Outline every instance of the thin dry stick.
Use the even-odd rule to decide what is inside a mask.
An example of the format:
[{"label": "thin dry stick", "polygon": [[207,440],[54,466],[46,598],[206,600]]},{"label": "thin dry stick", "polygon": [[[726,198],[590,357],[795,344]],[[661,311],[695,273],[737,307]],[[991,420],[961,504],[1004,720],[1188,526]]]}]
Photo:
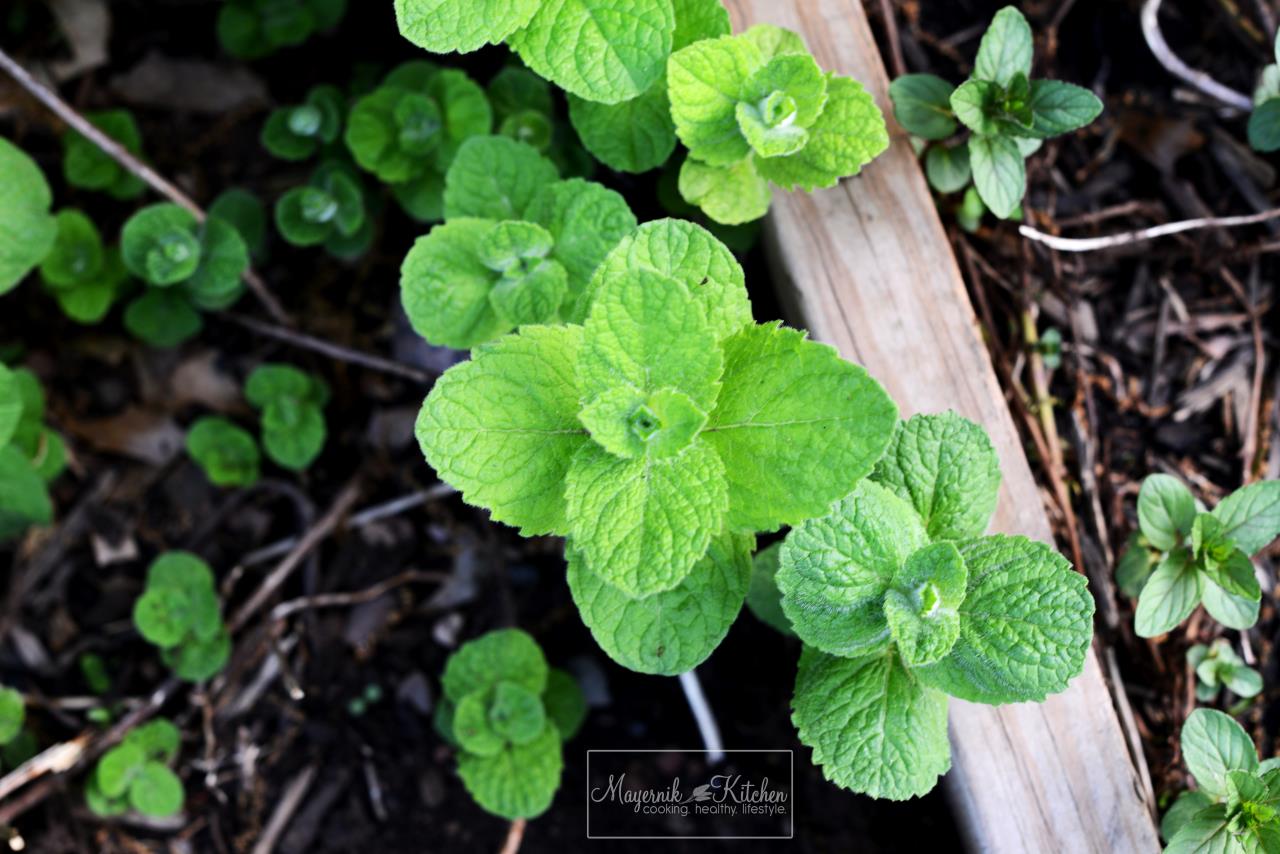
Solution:
[{"label": "thin dry stick", "polygon": [[256,614],[302,562],[308,554],[334,530],[350,510],[360,494],[360,480],[358,474],[346,485],[325,515],[312,526],[283,560],[269,573],[260,586],[228,622],[228,630],[233,633],[239,630]]},{"label": "thin dry stick", "polygon": [[288,783],[283,795],[272,814],[264,831],[252,849],[252,854],[271,854],[312,785],[319,769],[318,764],[314,763],[307,766]]},{"label": "thin dry stick", "polygon": [[[89,140],[124,168],[142,180],[157,192],[188,211],[198,220],[203,221],[206,217],[205,211],[180,189],[137,158],[124,147],[102,132],[82,116],[55,92],[39,81],[4,51],[0,48],[0,67],[23,88],[52,111],[68,125]],[[255,270],[247,269],[243,275],[244,280],[270,314],[280,323],[291,324],[291,319]]]},{"label": "thin dry stick", "polygon": [[281,603],[271,610],[271,619],[275,621],[282,620],[299,611],[316,608],[343,607],[361,604],[376,599],[401,586],[412,583],[443,583],[451,577],[445,573],[414,570],[408,570],[362,590],[343,593],[328,593],[302,597]]},{"label": "thin dry stick", "polygon": [[1143,34],[1149,48],[1163,67],[1172,74],[1212,98],[1243,112],[1249,112],[1253,109],[1252,99],[1247,95],[1222,84],[1204,72],[1191,68],[1174,53],[1166,42],[1160,29],[1158,17],[1163,0],[1146,0],[1141,11],[1141,25]]},{"label": "thin dry stick", "polygon": [[527,822],[525,818],[520,818],[513,821],[509,828],[508,833],[500,850],[499,854],[517,854],[521,845]]},{"label": "thin dry stick", "polygon": [[1125,246],[1179,233],[1206,228],[1218,228],[1235,227],[1261,223],[1280,217],[1280,207],[1250,215],[1200,218],[1169,223],[1138,230],[1091,238],[1066,238],[1042,232],[1026,225],[1019,226],[1019,232],[1022,236],[1045,245],[1054,250],[1065,252],[1090,252]]},{"label": "thin dry stick", "polygon": [[900,42],[895,13],[892,0],[879,0],[879,7],[885,30],[885,36],[890,52],[890,59],[895,78],[905,75],[907,71]]},{"label": "thin dry stick", "polygon": [[435,378],[434,374],[411,365],[344,347],[317,337],[241,315],[224,311],[219,316],[246,329],[300,348],[310,350],[340,361],[403,377],[424,384],[431,384]]}]

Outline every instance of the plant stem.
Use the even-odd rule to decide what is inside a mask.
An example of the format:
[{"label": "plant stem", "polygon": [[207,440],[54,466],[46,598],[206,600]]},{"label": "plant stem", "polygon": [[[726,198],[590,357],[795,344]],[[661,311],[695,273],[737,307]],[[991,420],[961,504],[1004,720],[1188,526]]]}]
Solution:
[{"label": "plant stem", "polygon": [[1065,252],[1091,252],[1124,246],[1188,231],[1212,227],[1220,228],[1250,225],[1280,218],[1280,207],[1250,215],[1200,218],[1169,223],[1138,230],[1091,238],[1067,238],[1045,233],[1026,225],[1019,226],[1019,232],[1022,236],[1045,245],[1054,250]]},{"label": "plant stem", "polygon": [[694,717],[707,753],[708,764],[715,765],[724,759],[724,750],[719,729],[712,711],[707,701],[695,671],[691,670],[679,675],[679,681]]}]

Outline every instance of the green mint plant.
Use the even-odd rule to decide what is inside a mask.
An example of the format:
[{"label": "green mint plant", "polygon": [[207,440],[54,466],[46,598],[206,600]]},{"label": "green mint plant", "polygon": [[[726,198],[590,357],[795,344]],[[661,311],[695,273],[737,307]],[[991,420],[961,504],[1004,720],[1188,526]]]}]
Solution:
[{"label": "green mint plant", "polygon": [[329,85],[319,85],[308,92],[302,104],[279,108],[272,111],[264,125],[261,134],[262,145],[274,156],[288,161],[303,161],[313,156],[325,147],[336,142],[341,133],[346,110],[346,100],[339,88]]},{"label": "green mint plant", "polygon": [[65,446],[59,435],[44,424],[45,398],[39,382],[31,372],[25,369],[12,370],[0,363],[0,542],[13,538],[32,525],[49,524],[54,513],[47,486],[65,469],[67,454]]},{"label": "green mint plant", "polygon": [[461,70],[440,68],[424,60],[404,64],[390,72],[377,89],[356,101],[349,114],[345,134],[346,145],[359,166],[390,185],[397,200],[408,215],[420,221],[434,221],[443,217],[443,179],[461,145],[470,137],[491,133],[493,121],[492,111],[484,90]]},{"label": "green mint plant", "polygon": [[[1024,15],[1011,5],[996,13],[981,41],[971,77],[957,87],[931,74],[909,74],[895,79],[889,88],[895,116],[905,130],[932,143],[925,152],[926,176],[939,193],[956,193],[972,183],[979,201],[999,218],[1016,218],[1026,187],[1024,159],[1037,151],[1043,140],[1074,131],[1091,123],[1102,111],[1102,102],[1088,90],[1062,81],[1030,79],[1033,57],[1033,35]],[[972,224],[976,206],[974,197],[965,195],[965,219]],[[961,124],[969,133],[967,141],[944,142],[955,135]]]},{"label": "green mint plant", "polygon": [[250,60],[262,58],[283,48],[301,45],[316,32],[330,30],[340,23],[346,12],[347,0],[226,0],[217,17],[217,35],[224,50],[235,58]]},{"label": "green mint plant", "polygon": [[147,641],[160,648],[163,661],[181,679],[194,682],[207,680],[222,670],[230,653],[230,636],[222,620],[220,604],[212,571],[206,563],[194,554],[177,551],[161,555],[149,566],[145,590],[133,606],[133,621],[140,635]]},{"label": "green mint plant", "polygon": [[534,818],[547,810],[559,785],[563,766],[562,743],[574,737],[585,716],[585,703],[577,682],[564,671],[550,669],[534,638],[519,629],[502,629],[464,643],[448,660],[442,679],[444,698],[437,707],[436,726],[446,741],[458,748],[458,771],[468,792],[484,810],[507,819]]},{"label": "green mint plant", "polygon": [[1205,512],[1187,488],[1171,475],[1154,474],[1144,480],[1137,503],[1141,537],[1121,559],[1119,573],[1127,590],[1138,592],[1134,626],[1139,637],[1153,637],[1168,632],[1188,617],[1198,604],[1202,604],[1211,616],[1226,627],[1244,630],[1257,622],[1261,592],[1250,558],[1280,536],[1280,481],[1266,481],[1247,485],[1223,499],[1211,512]]},{"label": "green mint plant", "polygon": [[1247,135],[1250,146],[1261,152],[1272,152],[1280,150],[1280,33],[1278,33],[1273,48],[1277,61],[1264,67],[1253,93],[1254,108],[1249,117],[1247,128]]},{"label": "green mint plant", "polygon": [[204,325],[199,311],[227,309],[244,292],[242,277],[249,264],[248,250],[238,231],[225,221],[212,216],[201,222],[187,210],[170,202],[143,207],[125,222],[121,237],[121,253],[125,268],[148,284],[142,295],[132,300],[125,312],[125,326],[138,338],[156,347],[174,347],[197,334]]},{"label": "green mint plant", "polygon": [[461,147],[446,177],[443,195],[445,222],[414,243],[401,268],[401,300],[413,328],[433,344],[463,349],[477,346],[524,325],[565,321],[580,322],[585,318],[587,285],[607,255],[638,223],[622,195],[595,183],[578,178],[560,180],[555,165],[529,145],[499,135],[471,138]]},{"label": "green mint plant", "polygon": [[699,206],[712,220],[725,224],[739,224],[763,217],[770,205],[770,182],[785,190],[831,188],[839,179],[853,175],[889,146],[883,117],[870,95],[854,79],[823,72],[796,33],[767,25],[756,25],[740,35],[701,40],[673,54],[669,64],[669,92],[676,133],[689,152],[679,175],[679,190],[686,200]]},{"label": "green mint plant", "polygon": [[1167,843],[1164,854],[1192,854],[1196,852],[1214,852],[1218,854],[1249,854],[1280,849],[1280,760],[1274,758],[1259,763],[1254,745],[1246,731],[1230,716],[1212,709],[1196,709],[1190,714],[1181,731],[1181,746],[1187,769],[1195,778],[1197,789],[1183,792],[1161,821],[1161,833]]},{"label": "green mint plant", "polygon": [[129,276],[117,249],[105,247],[101,235],[91,219],[77,209],[62,209],[55,216],[57,231],[53,246],[40,264],[40,274],[45,287],[54,297],[65,314],[79,323],[92,324],[100,322],[106,315]]},{"label": "green mint plant", "polygon": [[188,453],[214,485],[222,487],[247,487],[256,483],[260,476],[260,455],[257,443],[251,434],[228,419],[212,416],[205,416],[196,420],[187,431],[185,445]]},{"label": "green mint plant", "polygon": [[253,407],[261,411],[261,442],[267,457],[281,467],[300,472],[310,466],[323,449],[327,431],[323,410],[330,396],[328,386],[320,379],[289,365],[269,363],[258,366],[248,377],[244,389],[246,398]]},{"label": "green mint plant", "polygon": [[322,164],[311,177],[306,185],[288,190],[276,203],[274,215],[277,228],[286,241],[297,246],[323,245],[333,254],[340,257],[362,254],[372,237],[372,228],[365,205],[364,191],[358,176],[337,162]]},{"label": "green mint plant", "polygon": [[[86,137],[72,129],[63,138],[63,173],[68,184],[79,188],[104,192],[119,200],[131,200],[140,196],[146,188],[142,180],[128,171]],[[86,114],[85,118],[99,130],[136,156],[142,157],[142,140],[140,131],[132,114],[128,110],[118,109]]]},{"label": "green mint plant", "polygon": [[[818,516],[869,472],[889,441],[898,410],[886,393],[862,368],[841,360],[833,349],[777,324],[753,324],[742,271],[727,248],[692,223],[661,219],[642,226],[612,249],[589,282],[586,317],[582,325],[528,326],[475,349],[471,361],[450,368],[427,395],[416,430],[427,461],[470,502],[529,536],[553,533],[569,537],[570,586],[583,618],[607,652],[626,667],[653,673],[680,673],[709,656],[742,606],[750,575],[751,534]],[[618,627],[648,620],[652,630],[634,633]]]},{"label": "green mint plant", "polygon": [[782,541],[778,541],[756,553],[753,558],[751,576],[746,597],[746,605],[756,618],[782,634],[794,637],[795,633],[782,607],[781,594],[776,582],[776,576],[780,565]]},{"label": "green mint plant", "polygon": [[988,705],[1041,700],[1062,690],[1082,671],[1092,635],[1093,602],[1084,577],[1048,545],[1017,536],[983,536],[996,502],[1000,475],[995,451],[982,428],[952,413],[914,416],[900,426],[874,472],[824,514],[795,526],[785,539],[776,576],[784,614],[804,644],[796,681],[792,715],[801,742],[813,748],[813,759],[830,781],[857,792],[897,800],[925,794],[950,767],[946,712],[948,695]]},{"label": "green mint plant", "polygon": [[253,259],[261,259],[265,257],[266,251],[268,220],[266,207],[258,197],[248,190],[233,187],[220,193],[208,207],[207,212],[209,217],[221,219],[231,225],[240,235]]},{"label": "green mint plant", "polygon": [[485,89],[492,108],[495,133],[527,144],[551,160],[564,177],[590,177],[596,168],[595,162],[578,140],[571,125],[557,118],[551,87],[547,82],[521,65],[508,65],[491,78]]},{"label": "green mint plant", "polygon": [[0,296],[16,287],[50,252],[57,236],[58,226],[51,212],[52,194],[44,174],[33,160],[10,141],[0,137],[0,238]]},{"label": "green mint plant", "polygon": [[94,814],[106,817],[122,815],[132,809],[143,816],[163,818],[177,814],[183,807],[185,796],[181,781],[171,768],[180,748],[180,732],[173,723],[165,719],[158,719],[129,730],[121,743],[104,754],[88,777],[85,786],[85,803]]},{"label": "green mint plant", "polygon": [[1210,646],[1195,644],[1187,651],[1187,660],[1196,677],[1196,698],[1203,702],[1212,702],[1223,687],[1240,697],[1246,699],[1254,697],[1261,692],[1263,685],[1261,675],[1236,654],[1229,641],[1224,638],[1218,638]]}]

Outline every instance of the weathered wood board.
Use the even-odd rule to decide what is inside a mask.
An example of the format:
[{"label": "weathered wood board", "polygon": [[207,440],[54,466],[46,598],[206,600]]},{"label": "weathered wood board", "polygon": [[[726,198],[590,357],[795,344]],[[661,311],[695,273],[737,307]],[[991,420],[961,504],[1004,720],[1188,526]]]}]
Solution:
[{"label": "weathered wood board", "polygon": [[[980,334],[980,330],[931,196],[905,133],[890,119],[892,147],[858,176],[819,194],[777,193],[765,232],[780,293],[795,322],[865,367],[884,384],[906,414],[952,409],[986,426],[1000,455],[1004,481],[992,530],[1053,541],[1040,496]],[[1160,849],[1144,777],[1132,757],[1121,725],[1125,710],[1114,701],[1092,650],[1083,673],[1066,692],[1044,702],[995,708],[953,701],[950,722],[954,765],[945,782],[971,850],[1019,854],[1050,852],[1154,852]],[[890,117],[887,75],[859,0],[728,0],[736,31],[755,23],[772,23],[801,32],[822,66],[861,80]]]}]

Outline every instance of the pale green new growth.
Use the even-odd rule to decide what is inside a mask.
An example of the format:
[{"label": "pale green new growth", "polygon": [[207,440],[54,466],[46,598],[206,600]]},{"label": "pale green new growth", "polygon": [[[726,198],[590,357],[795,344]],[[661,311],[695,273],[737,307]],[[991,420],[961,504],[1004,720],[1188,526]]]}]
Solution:
[{"label": "pale green new growth", "polygon": [[147,641],[159,647],[165,661],[179,678],[194,682],[206,680],[217,674],[225,664],[230,652],[230,637],[221,617],[221,608],[212,572],[206,563],[188,552],[169,552],[157,558],[148,569],[146,589],[135,603],[133,617],[136,628]]},{"label": "pale green new growth", "polygon": [[1242,698],[1254,697],[1263,689],[1263,683],[1261,675],[1236,654],[1228,640],[1224,638],[1217,638],[1211,646],[1196,643],[1187,652],[1187,660],[1196,677],[1196,697],[1203,702],[1210,702],[1215,699],[1223,687]]},{"label": "pale green new growth", "polygon": [[180,748],[180,734],[176,726],[166,719],[158,719],[129,730],[121,743],[105,753],[89,776],[85,786],[86,804],[92,812],[105,817],[123,814],[132,808],[145,817],[164,818],[180,812],[185,798],[181,781],[170,768]]}]

